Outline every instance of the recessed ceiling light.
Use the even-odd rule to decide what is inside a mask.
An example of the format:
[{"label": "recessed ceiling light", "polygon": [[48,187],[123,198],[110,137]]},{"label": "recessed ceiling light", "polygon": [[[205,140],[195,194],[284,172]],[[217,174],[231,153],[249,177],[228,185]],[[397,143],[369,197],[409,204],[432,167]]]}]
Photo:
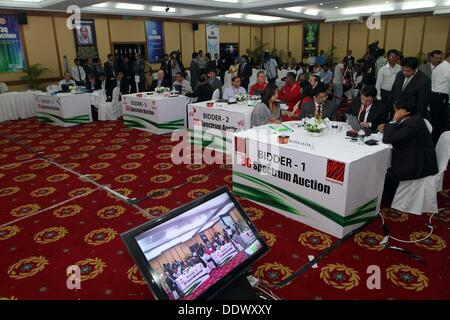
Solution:
[{"label": "recessed ceiling light", "polygon": [[302,12],[304,8],[300,6],[296,6],[294,7],[288,7],[284,9],[291,12],[299,13]]},{"label": "recessed ceiling light", "polygon": [[107,7],[109,3],[107,2],[102,2],[104,3],[100,3],[92,5],[92,7]]},{"label": "recessed ceiling light", "polygon": [[235,3],[237,3],[240,1],[238,0],[212,0],[218,2]]},{"label": "recessed ceiling light", "polygon": [[[160,6],[152,6],[151,9],[152,11],[161,12],[175,12],[175,8]],[[168,9],[170,10],[167,10]]]},{"label": "recessed ceiling light", "polygon": [[241,19],[243,17],[242,13],[235,13],[233,14],[227,14],[223,16],[227,18],[232,18]]},{"label": "recessed ceiling light", "polygon": [[354,15],[368,13],[380,12],[391,11],[395,10],[394,6],[390,5],[371,5],[371,6],[351,7],[342,9],[342,14],[347,15]]},{"label": "recessed ceiling light", "polygon": [[146,6],[138,4],[124,3],[117,3],[115,7],[115,8],[119,9],[132,10],[144,10]]},{"label": "recessed ceiling light", "polygon": [[322,6],[325,4],[321,2],[319,5]]},{"label": "recessed ceiling light", "polygon": [[436,3],[433,1],[414,1],[412,2],[407,2],[402,4],[401,9],[404,10],[409,10],[416,9],[427,8],[436,6]]},{"label": "recessed ceiling light", "polygon": [[385,4],[389,4],[389,1],[385,1]]},{"label": "recessed ceiling light", "polygon": [[340,7],[336,6],[333,8],[337,9]]},{"label": "recessed ceiling light", "polygon": [[271,16],[258,15],[254,14],[247,14],[246,17],[247,20],[264,21],[275,21],[280,20],[283,18]]},{"label": "recessed ceiling light", "polygon": [[315,9],[309,9],[305,10],[304,14],[309,15],[317,16],[319,14],[319,10]]}]

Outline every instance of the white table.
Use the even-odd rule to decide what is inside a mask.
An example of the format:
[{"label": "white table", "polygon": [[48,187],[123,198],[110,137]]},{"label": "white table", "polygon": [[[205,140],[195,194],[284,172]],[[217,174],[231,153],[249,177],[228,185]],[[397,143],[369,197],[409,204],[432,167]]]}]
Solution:
[{"label": "white table", "polygon": [[251,128],[251,117],[254,107],[247,105],[247,102],[235,104],[220,103],[214,102],[214,107],[208,107],[206,102],[201,102],[188,105],[188,126],[191,136],[191,141],[196,145],[201,145],[210,149],[215,149],[222,152],[232,153],[231,142],[234,132]]},{"label": "white table", "polygon": [[[313,137],[299,126],[299,122],[286,122],[282,125],[267,125],[234,134],[237,139],[233,139],[235,154],[233,165],[233,189],[236,194],[295,220],[335,236],[341,238],[373,217],[379,212],[385,176],[390,158],[391,146],[382,143],[376,146],[360,145],[345,138],[345,129],[335,135],[328,133],[319,137]],[[285,135],[289,136],[287,144],[278,144],[278,137]],[[283,127],[287,131],[280,131]]]},{"label": "white table", "polygon": [[27,91],[25,92],[9,92],[0,94],[0,122],[12,120],[23,119],[32,117],[36,116],[36,110],[35,106],[34,93],[38,93],[41,91]]},{"label": "white table", "polygon": [[180,95],[172,95],[149,94],[145,93],[136,93],[122,96],[122,106],[124,121],[126,126],[157,134],[165,134],[185,127],[186,113],[187,97]]},{"label": "white table", "polygon": [[252,243],[256,240],[256,238],[254,234],[251,230],[246,230],[239,235],[244,242],[248,245]]},{"label": "white table", "polygon": [[175,281],[180,289],[184,294],[188,294],[195,290],[199,286],[205,281],[209,278],[208,269],[204,268],[202,264],[199,263],[194,266],[189,268],[186,272],[179,276]]},{"label": "white table", "polygon": [[218,248],[214,252],[210,254],[211,258],[215,261],[217,265],[221,266],[225,264],[238,253],[232,243],[229,242],[224,245]]},{"label": "white table", "polygon": [[59,93],[55,95],[52,95],[48,93],[39,93],[35,95],[35,104],[38,120],[50,124],[66,127],[72,126],[84,123],[88,123],[92,122],[91,105],[91,97],[89,93],[82,93],[78,94],[68,93]]}]

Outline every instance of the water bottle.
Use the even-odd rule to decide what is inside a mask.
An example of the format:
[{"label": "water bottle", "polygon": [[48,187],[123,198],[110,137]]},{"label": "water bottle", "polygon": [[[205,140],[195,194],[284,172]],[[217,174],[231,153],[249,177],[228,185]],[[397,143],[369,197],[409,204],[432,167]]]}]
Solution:
[{"label": "water bottle", "polygon": [[333,135],[337,135],[338,131],[338,124],[336,122],[332,122],[331,127],[331,131]]},{"label": "water bottle", "polygon": [[360,145],[364,145],[364,143],[365,131],[362,129],[361,128],[358,132],[358,144]]}]

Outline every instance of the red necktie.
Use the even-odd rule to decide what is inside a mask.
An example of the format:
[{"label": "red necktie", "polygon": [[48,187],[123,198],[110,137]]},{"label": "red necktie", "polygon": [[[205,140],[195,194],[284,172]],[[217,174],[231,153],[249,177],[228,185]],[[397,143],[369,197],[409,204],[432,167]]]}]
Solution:
[{"label": "red necktie", "polygon": [[364,122],[366,113],[366,107],[362,106],[359,117],[359,122]]}]

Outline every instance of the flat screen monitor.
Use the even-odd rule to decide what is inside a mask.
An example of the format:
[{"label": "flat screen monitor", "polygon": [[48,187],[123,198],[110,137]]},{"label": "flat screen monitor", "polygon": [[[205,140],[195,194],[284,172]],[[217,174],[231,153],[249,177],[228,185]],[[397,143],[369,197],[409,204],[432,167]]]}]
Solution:
[{"label": "flat screen monitor", "polygon": [[156,299],[182,300],[205,299],[212,298],[249,268],[257,260],[268,251],[268,247],[243,209],[228,188],[225,186],[172,211],[163,217],[151,221],[122,234],[122,238]]}]

